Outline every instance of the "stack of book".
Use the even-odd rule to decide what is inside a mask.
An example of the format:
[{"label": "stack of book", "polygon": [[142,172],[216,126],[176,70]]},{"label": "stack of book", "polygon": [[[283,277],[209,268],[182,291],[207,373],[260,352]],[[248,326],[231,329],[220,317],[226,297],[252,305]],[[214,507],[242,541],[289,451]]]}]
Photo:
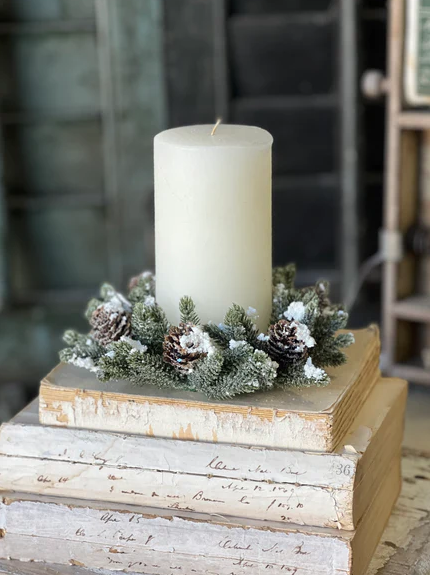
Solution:
[{"label": "stack of book", "polygon": [[401,488],[400,457],[407,386],[404,381],[379,377],[379,336],[376,327],[355,332],[356,342],[348,351],[348,363],[331,371],[331,384],[325,388],[290,389],[239,397],[227,402],[209,401],[197,394],[146,387],[133,389],[123,382],[101,384],[88,371],[61,364],[42,383],[38,403],[34,402],[0,429],[0,557],[159,575],[182,573],[224,575],[275,573],[303,575],[364,574]]}]

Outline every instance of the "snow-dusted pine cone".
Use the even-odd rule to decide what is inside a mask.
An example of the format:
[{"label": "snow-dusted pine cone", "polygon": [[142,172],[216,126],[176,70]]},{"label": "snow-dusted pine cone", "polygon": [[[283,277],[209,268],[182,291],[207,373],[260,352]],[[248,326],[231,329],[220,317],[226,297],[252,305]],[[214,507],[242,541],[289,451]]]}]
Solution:
[{"label": "snow-dusted pine cone", "polygon": [[137,287],[141,279],[141,274],[134,276],[129,280],[128,287],[129,291],[130,291],[136,287]]},{"label": "snow-dusted pine cone", "polygon": [[92,328],[91,334],[95,340],[105,346],[113,341],[117,341],[123,336],[128,336],[131,332],[131,314],[116,302],[107,302],[98,306],[94,311],[89,322]]},{"label": "snow-dusted pine cone", "polygon": [[179,326],[171,326],[168,333],[165,337],[163,345],[163,360],[171,365],[184,375],[192,372],[195,362],[203,358],[212,353],[215,349],[208,334],[199,327],[191,324],[184,323],[180,323]]},{"label": "snow-dusted pine cone", "polygon": [[149,285],[154,283],[155,279],[154,275],[152,272],[148,271],[143,271],[145,272],[142,272],[138,275],[131,278],[130,278],[128,286],[129,291],[130,291],[138,286],[142,283],[146,283]]},{"label": "snow-dusted pine cone", "polygon": [[303,361],[308,357],[308,349],[314,346],[315,342],[310,333],[309,329],[306,325],[294,320],[281,319],[275,324],[269,327],[268,353],[271,358],[278,363],[281,367]]}]

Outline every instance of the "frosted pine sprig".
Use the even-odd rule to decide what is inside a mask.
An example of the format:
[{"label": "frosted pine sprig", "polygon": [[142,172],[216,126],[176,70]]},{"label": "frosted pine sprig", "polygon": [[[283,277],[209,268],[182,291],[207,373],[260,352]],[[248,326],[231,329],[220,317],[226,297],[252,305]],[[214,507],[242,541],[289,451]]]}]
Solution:
[{"label": "frosted pine sprig", "polygon": [[[342,364],[347,359],[342,349],[354,343],[351,333],[336,333],[347,326],[348,315],[342,306],[330,304],[328,283],[320,280],[315,286],[299,289],[294,286],[295,266],[291,264],[273,271],[273,304],[271,326],[266,333],[259,333],[255,323],[259,311],[250,306],[246,309],[233,303],[221,323],[201,325],[197,309],[191,297],[184,295],[179,305],[182,329],[170,325],[163,311],[155,299],[155,278],[151,272],[144,272],[130,281],[127,298],[106,283],[102,286],[99,299],[91,299],[84,314],[90,322],[98,310],[110,311],[114,314],[122,313],[130,320],[130,326],[122,336],[118,328],[104,331],[104,337],[98,340],[90,333],[86,335],[69,330],[63,335],[67,346],[60,354],[61,360],[91,371],[101,380],[128,380],[134,385],[153,385],[163,388],[183,389],[200,392],[213,399],[227,399],[239,394],[270,390],[275,387],[325,386],[331,381],[324,368]],[[165,345],[170,332],[177,338],[175,354],[166,356]],[[183,358],[188,357],[187,370],[175,363]],[[275,332],[278,339],[274,343],[271,338]]]}]

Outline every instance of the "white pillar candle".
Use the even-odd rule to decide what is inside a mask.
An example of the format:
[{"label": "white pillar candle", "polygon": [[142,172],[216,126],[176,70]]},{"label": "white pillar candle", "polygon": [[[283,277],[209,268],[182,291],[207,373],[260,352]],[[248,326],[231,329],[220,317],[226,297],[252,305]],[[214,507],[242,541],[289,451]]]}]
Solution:
[{"label": "white pillar candle", "polygon": [[154,141],[155,197],[156,299],[166,313],[170,322],[177,325],[179,318],[178,304],[181,297],[187,295],[193,298],[202,322],[222,322],[229,307],[234,303],[258,310],[257,324],[260,330],[266,330],[269,323],[272,305],[271,164],[272,136],[265,130],[255,127],[220,124],[212,136],[213,125],[201,125],[171,129],[158,134]]}]

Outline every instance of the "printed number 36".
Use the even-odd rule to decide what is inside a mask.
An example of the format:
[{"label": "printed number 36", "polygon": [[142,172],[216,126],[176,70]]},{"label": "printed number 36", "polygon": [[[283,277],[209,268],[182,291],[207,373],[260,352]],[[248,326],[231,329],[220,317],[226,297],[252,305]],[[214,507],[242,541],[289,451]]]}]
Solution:
[{"label": "printed number 36", "polygon": [[337,464],[335,467],[336,476],[337,475],[344,475],[350,477],[352,474],[352,467],[351,465],[347,465]]}]

